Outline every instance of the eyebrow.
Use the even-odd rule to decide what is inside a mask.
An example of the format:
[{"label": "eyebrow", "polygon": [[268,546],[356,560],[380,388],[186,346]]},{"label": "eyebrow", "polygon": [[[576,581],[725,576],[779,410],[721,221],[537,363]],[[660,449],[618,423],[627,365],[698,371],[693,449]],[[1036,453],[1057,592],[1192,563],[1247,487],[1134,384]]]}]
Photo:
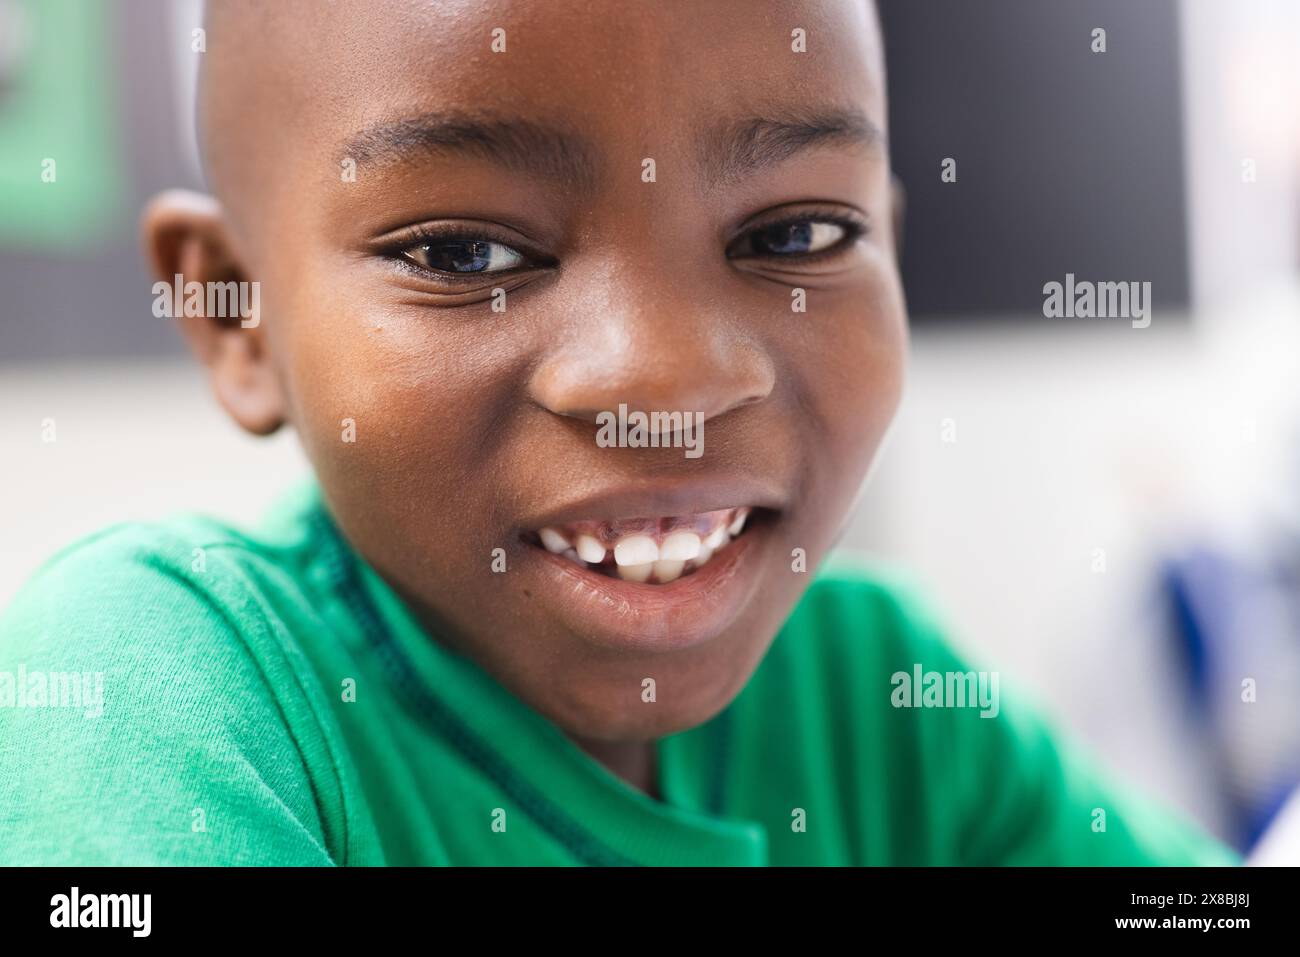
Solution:
[{"label": "eyebrow", "polygon": [[[352,159],[360,166],[382,167],[410,163],[424,156],[473,155],[523,173],[538,175],[582,189],[592,189],[600,178],[599,152],[590,141],[577,133],[525,119],[435,112],[372,125],[353,136],[339,153],[339,159]],[[731,183],[779,163],[807,149],[835,146],[867,150],[884,148],[886,138],[880,128],[858,109],[830,109],[748,119],[712,126],[700,134],[697,158],[706,188]]]},{"label": "eyebrow", "polygon": [[756,117],[711,130],[700,138],[700,167],[706,173],[706,185],[713,186],[730,183],[780,163],[803,151],[820,147],[841,147],[866,151],[885,151],[887,147],[884,131],[858,109],[828,109],[768,117]]},{"label": "eyebrow", "polygon": [[382,167],[408,163],[422,156],[453,155],[459,154],[477,156],[507,168],[585,187],[593,186],[599,176],[596,152],[590,143],[578,134],[519,118],[488,117],[457,113],[428,113],[417,116],[374,125],[355,135],[340,152],[340,159],[352,158],[360,166]]}]

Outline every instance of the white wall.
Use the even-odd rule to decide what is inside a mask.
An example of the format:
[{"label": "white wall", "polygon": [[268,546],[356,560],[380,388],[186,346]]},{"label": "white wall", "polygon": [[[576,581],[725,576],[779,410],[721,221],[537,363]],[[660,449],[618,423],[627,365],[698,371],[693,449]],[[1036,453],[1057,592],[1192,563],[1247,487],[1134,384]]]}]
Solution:
[{"label": "white wall", "polygon": [[[184,510],[209,512],[237,521],[255,523],[276,494],[307,468],[291,433],[260,440],[241,434],[210,397],[197,366],[185,358],[134,363],[91,362],[64,366],[0,367],[0,447],[4,455],[0,501],[0,608],[38,564],[58,548],[107,525],[120,521],[157,519]],[[45,442],[46,420],[54,420],[54,442]]]}]

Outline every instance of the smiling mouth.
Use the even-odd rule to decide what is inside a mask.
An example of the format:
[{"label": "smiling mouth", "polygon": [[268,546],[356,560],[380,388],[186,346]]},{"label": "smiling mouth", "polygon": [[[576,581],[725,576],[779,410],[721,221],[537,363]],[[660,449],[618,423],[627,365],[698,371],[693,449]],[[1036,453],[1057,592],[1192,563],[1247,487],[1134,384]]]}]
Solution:
[{"label": "smiling mouth", "polygon": [[699,570],[744,533],[754,511],[748,505],[732,508],[680,516],[606,521],[583,521],[547,526],[524,534],[525,541],[607,577],[640,583],[667,584]]}]

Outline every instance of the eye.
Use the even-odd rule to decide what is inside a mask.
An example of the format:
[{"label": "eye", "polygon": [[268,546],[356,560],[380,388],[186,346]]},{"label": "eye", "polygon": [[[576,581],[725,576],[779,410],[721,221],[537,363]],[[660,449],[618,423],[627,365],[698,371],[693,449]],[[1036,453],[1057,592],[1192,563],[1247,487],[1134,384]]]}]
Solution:
[{"label": "eye", "polygon": [[805,214],[801,216],[761,225],[740,236],[728,251],[729,258],[809,259],[844,248],[865,233],[865,225],[839,216]]},{"label": "eye", "polygon": [[526,261],[523,254],[505,244],[481,239],[462,239],[456,238],[421,242],[400,252],[403,257],[423,268],[437,272],[455,274],[474,274],[499,272],[516,268]]},{"label": "eye", "polygon": [[751,235],[752,248],[760,254],[773,255],[803,255],[823,251],[840,242],[846,234],[844,227],[831,222],[805,221],[792,223],[780,223],[763,227]]}]

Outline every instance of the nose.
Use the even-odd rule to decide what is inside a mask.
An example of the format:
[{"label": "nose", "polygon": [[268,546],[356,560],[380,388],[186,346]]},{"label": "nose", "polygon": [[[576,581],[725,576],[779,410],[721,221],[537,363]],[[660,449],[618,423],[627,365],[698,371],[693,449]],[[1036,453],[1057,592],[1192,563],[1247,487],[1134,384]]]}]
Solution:
[{"label": "nose", "polygon": [[656,275],[631,284],[625,271],[619,284],[602,287],[620,289],[617,298],[607,293],[579,298],[592,306],[573,315],[561,336],[535,368],[528,387],[533,401],[555,414],[589,421],[624,404],[629,411],[701,413],[705,421],[768,398],[775,384],[775,364],[760,342],[743,328],[742,318],[729,313],[716,295],[691,296]]}]

